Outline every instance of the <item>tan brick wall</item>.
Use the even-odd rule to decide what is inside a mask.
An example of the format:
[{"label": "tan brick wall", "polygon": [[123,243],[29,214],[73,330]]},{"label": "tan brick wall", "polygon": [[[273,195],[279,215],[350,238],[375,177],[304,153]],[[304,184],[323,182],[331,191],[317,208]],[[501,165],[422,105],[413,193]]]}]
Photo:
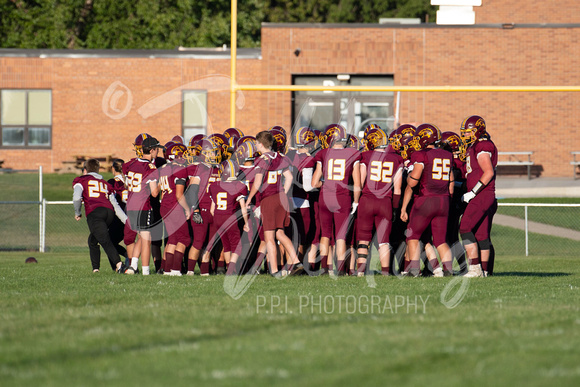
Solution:
[{"label": "tan brick wall", "polygon": [[[36,169],[41,163],[47,172],[59,168],[64,160],[73,160],[73,155],[99,156],[112,155],[126,159],[133,157],[132,144],[138,133],[146,132],[156,137],[163,143],[168,141],[175,135],[181,133],[182,109],[180,101],[182,89],[199,88],[208,90],[208,112],[209,122],[214,130],[222,132],[229,126],[230,77],[229,60],[154,59],[144,58],[18,58],[0,57],[0,88],[52,88],[53,121],[51,150],[24,150],[0,149],[0,160],[5,160],[4,167],[19,169]],[[243,108],[236,111],[240,129],[252,133],[267,125],[260,119],[262,112],[260,99],[265,95],[258,93],[244,93],[240,98]],[[111,119],[104,111],[115,114],[103,101],[106,90],[117,81],[123,84],[114,90],[125,92],[115,106],[122,111],[128,102],[127,88],[132,96],[131,108],[126,117]],[[245,83],[261,83],[261,62],[256,60],[241,60],[238,64],[239,81]]]},{"label": "tan brick wall", "polygon": [[[393,74],[396,85],[502,85],[517,86],[580,85],[580,28],[517,28],[513,29],[465,27],[407,28],[318,28],[265,26],[262,31],[262,59],[245,59],[238,62],[238,83],[290,85],[293,74]],[[51,150],[16,150],[0,149],[0,157],[5,167],[33,169],[41,163],[48,172],[59,168],[63,160],[72,160],[73,155],[112,155],[128,159],[133,156],[131,143],[138,134],[145,131],[165,142],[181,131],[180,87],[218,89],[208,94],[208,113],[212,127],[221,132],[229,126],[229,59],[142,58],[17,58],[0,56],[0,88],[49,88],[53,90],[53,145]],[[571,176],[570,151],[580,151],[580,135],[575,114],[580,102],[580,92],[556,93],[525,92],[517,93],[435,93],[402,93],[400,111],[401,122],[432,122],[444,130],[457,130],[462,119],[471,114],[480,114],[486,119],[490,133],[501,151],[535,151],[533,160],[544,168],[543,176]],[[291,92],[246,91],[238,94],[237,126],[249,135],[274,125],[291,128]],[[112,119],[103,112],[103,95],[114,82],[121,82],[131,91],[133,99],[129,113],[121,119]],[[142,110],[160,100],[160,96],[167,96],[168,107],[161,106],[156,114]],[[303,50],[298,58],[293,53],[297,47]],[[126,101],[126,95],[118,101],[121,108]]]},{"label": "tan brick wall", "polygon": [[580,23],[580,1],[574,0],[482,0],[482,5],[479,7],[474,7],[476,24],[501,23],[522,23],[527,24],[550,23]]},{"label": "tan brick wall", "polygon": [[[395,29],[373,28],[350,29],[290,28],[264,28],[262,32],[264,66],[269,84],[288,84],[292,74],[313,73],[394,74],[395,85],[429,85],[433,86],[452,85],[494,85],[519,86],[580,85],[580,48],[578,42],[580,28],[535,29],[523,28],[508,30],[493,28],[399,28]],[[543,176],[572,176],[569,152],[580,150],[580,133],[575,124],[575,106],[580,105],[580,92],[562,93],[485,93],[481,92],[457,93],[401,93],[401,122],[432,122],[444,130],[458,131],[461,122],[467,115],[478,114],[485,118],[494,141],[502,151],[534,151],[533,160],[544,168]],[[269,96],[268,121],[290,126],[291,102],[289,93],[276,93]],[[554,123],[566,129],[565,140],[554,134]],[[297,46],[303,50],[298,59],[292,53]]]}]

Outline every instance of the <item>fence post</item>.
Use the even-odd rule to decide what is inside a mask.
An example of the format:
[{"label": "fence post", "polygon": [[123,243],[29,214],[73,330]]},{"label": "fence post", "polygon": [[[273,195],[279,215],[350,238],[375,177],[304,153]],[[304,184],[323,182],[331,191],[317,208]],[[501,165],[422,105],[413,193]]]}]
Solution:
[{"label": "fence post", "polygon": [[529,249],[528,226],[528,206],[526,205],[524,206],[525,212],[525,252],[526,258],[529,254]]},{"label": "fence post", "polygon": [[43,225],[45,212],[43,200],[43,171],[42,166],[39,166],[39,201],[38,199],[39,205],[39,252],[44,252],[44,230]]}]

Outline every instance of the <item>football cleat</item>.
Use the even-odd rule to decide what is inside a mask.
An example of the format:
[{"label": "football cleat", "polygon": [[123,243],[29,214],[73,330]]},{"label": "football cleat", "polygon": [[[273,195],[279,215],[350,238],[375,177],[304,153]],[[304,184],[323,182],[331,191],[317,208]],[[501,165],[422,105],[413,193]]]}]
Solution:
[{"label": "football cleat", "polygon": [[467,274],[465,274],[464,278],[477,278],[484,277],[484,274],[482,270],[481,265],[477,264],[479,265],[469,265],[469,269]]},{"label": "football cleat", "polygon": [[127,267],[124,273],[129,275],[138,274],[139,274],[139,269],[137,268],[133,268],[132,266],[128,266],[130,267]]},{"label": "football cleat", "polygon": [[293,276],[301,274],[304,272],[304,267],[302,263],[299,263],[291,266],[289,271],[289,275]]}]

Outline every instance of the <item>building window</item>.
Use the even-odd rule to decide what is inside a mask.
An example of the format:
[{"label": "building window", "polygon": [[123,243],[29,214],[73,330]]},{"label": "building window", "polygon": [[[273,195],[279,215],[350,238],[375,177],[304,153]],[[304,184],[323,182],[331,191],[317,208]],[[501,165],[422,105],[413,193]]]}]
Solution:
[{"label": "building window", "polygon": [[187,143],[194,136],[198,134],[203,134],[204,136],[207,132],[207,90],[183,90],[183,103],[182,128],[183,136]]},{"label": "building window", "polygon": [[[394,129],[395,122],[394,99],[394,92],[351,91],[347,92],[321,91],[295,91],[293,95],[292,117],[297,126],[309,126],[314,129],[323,130],[331,123],[340,123],[351,133],[359,135],[366,125],[373,123],[377,124],[388,132]],[[360,75],[339,74],[317,75],[301,75],[293,76],[293,84],[298,85],[321,86],[391,86],[395,83],[392,75]]]},{"label": "building window", "polygon": [[52,112],[52,90],[6,90],[1,90],[0,97],[0,147],[36,147],[43,148],[51,146]]}]

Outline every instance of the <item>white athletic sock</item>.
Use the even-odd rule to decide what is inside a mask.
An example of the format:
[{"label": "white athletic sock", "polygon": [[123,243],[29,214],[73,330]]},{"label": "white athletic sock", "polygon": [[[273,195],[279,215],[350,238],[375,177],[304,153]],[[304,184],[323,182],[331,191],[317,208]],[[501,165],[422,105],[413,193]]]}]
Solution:
[{"label": "white athletic sock", "polygon": [[150,274],[149,267],[150,266],[142,266],[142,275],[148,275]]},{"label": "white athletic sock", "polygon": [[131,258],[131,265],[130,265],[133,269],[137,270],[138,268],[138,262],[139,258],[135,257]]}]

